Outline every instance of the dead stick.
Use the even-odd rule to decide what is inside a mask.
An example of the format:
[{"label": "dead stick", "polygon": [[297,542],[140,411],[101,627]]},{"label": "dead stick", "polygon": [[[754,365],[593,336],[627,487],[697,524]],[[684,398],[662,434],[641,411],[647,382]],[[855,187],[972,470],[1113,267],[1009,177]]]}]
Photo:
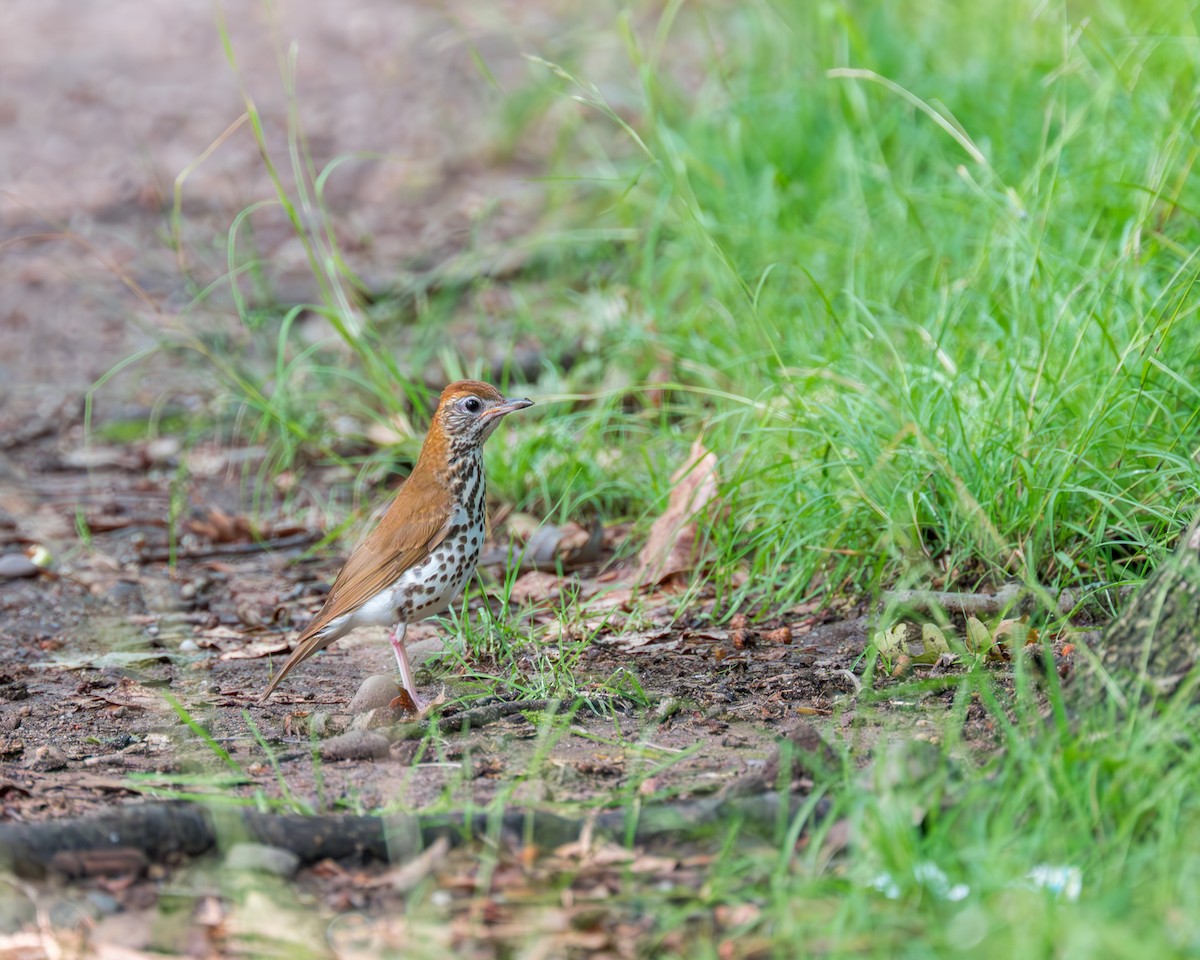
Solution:
[{"label": "dead stick", "polygon": [[913,590],[884,591],[881,601],[883,606],[897,605],[923,611],[943,610],[947,612],[968,615],[992,615],[1003,612],[1025,597],[1027,592],[1020,584],[1009,583],[993,594],[982,594]]},{"label": "dead stick", "polygon": [[477,707],[447,716],[396,724],[385,732],[391,742],[425,737],[435,726],[445,732],[469,729],[476,729],[517,713],[545,711],[554,701],[546,699],[500,702]]},{"label": "dead stick", "polygon": [[[174,560],[195,560],[227,555],[242,555],[275,550],[284,550],[307,545],[319,538],[317,533],[306,532],[276,539],[247,543],[216,545],[205,548],[197,548],[189,551],[177,550],[173,556]],[[173,558],[169,550],[148,550],[141,553],[138,559],[142,562],[168,562]]]}]

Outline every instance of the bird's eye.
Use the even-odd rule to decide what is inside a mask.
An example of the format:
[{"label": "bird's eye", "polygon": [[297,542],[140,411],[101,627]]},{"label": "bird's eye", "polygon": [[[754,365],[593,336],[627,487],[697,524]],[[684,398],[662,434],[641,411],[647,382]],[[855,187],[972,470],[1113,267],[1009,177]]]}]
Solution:
[{"label": "bird's eye", "polygon": [[482,407],[482,401],[475,397],[467,397],[463,403],[463,408],[470,413],[478,413]]}]

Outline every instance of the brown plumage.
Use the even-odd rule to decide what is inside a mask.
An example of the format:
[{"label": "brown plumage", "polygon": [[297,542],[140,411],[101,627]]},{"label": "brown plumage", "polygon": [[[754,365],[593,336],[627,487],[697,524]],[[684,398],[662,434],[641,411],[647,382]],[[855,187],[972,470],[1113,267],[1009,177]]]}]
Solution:
[{"label": "brown plumage", "polygon": [[320,612],[299,636],[293,653],[259,699],[264,701],[293,668],[356,627],[371,625],[393,626],[391,639],[405,688],[415,704],[421,710],[402,640],[408,623],[444,611],[459,595],[476,564],[482,546],[486,519],[482,447],[504,415],[531,405],[530,399],[507,399],[485,382],[466,380],[453,383],[444,389],[413,471],[400,488],[380,522],[354,550],[335,581]]}]

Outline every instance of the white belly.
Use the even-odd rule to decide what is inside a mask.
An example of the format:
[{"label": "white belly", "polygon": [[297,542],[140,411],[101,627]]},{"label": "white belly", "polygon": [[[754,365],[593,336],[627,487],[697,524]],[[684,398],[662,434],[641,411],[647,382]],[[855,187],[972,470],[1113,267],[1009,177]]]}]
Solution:
[{"label": "white belly", "polygon": [[465,512],[459,511],[451,525],[450,533],[431,553],[425,561],[406,570],[396,583],[382,590],[352,612],[332,622],[329,626],[341,633],[357,627],[370,625],[387,626],[415,621],[444,611],[460,596],[476,565],[482,547],[484,532],[483,524],[469,525]]}]

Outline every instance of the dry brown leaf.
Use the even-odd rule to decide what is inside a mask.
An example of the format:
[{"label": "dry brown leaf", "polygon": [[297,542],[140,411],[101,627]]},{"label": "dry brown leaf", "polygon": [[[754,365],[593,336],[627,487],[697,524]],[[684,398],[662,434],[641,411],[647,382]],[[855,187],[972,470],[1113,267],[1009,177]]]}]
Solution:
[{"label": "dry brown leaf", "polygon": [[253,531],[249,518],[242,516],[232,516],[216,505],[208,507],[206,516],[202,519],[189,519],[185,525],[188,530],[214,543],[224,543],[239,542],[252,539]]},{"label": "dry brown leaf", "polygon": [[507,568],[518,567],[522,570],[569,570],[598,562],[603,555],[605,530],[599,523],[589,529],[571,521],[561,526],[537,520],[528,514],[514,513],[505,521],[511,541],[506,545],[490,548],[482,554],[479,564],[484,567],[502,564]]},{"label": "dry brown leaf", "polygon": [[635,591],[629,587],[622,586],[609,589],[605,589],[595,595],[587,604],[588,611],[594,613],[619,610],[626,611],[632,608],[635,595]]},{"label": "dry brown leaf", "polygon": [[634,577],[636,584],[656,584],[676,575],[688,573],[701,563],[699,525],[718,495],[717,459],[698,438],[693,444],[686,463],[671,477],[672,489],[666,510],[652,524],[647,541],[639,555],[639,565]]},{"label": "dry brown leaf", "polygon": [[647,854],[641,854],[628,866],[630,872],[638,874],[667,874],[675,872],[679,866],[677,859]]},{"label": "dry brown leaf", "polygon": [[411,695],[406,689],[400,688],[398,694],[388,704],[388,710],[397,710],[421,718],[427,715],[435,708],[445,703],[447,699],[443,690],[434,698],[426,702],[423,710],[418,708]]},{"label": "dry brown leaf", "polygon": [[241,644],[246,636],[243,632],[224,625],[217,625],[197,633],[193,638],[200,648],[213,648],[222,649],[232,643]]},{"label": "dry brown leaf", "polygon": [[1038,643],[1040,638],[1039,632],[1036,628],[1029,625],[1029,616],[1025,615],[1018,619],[1010,618],[1003,619],[994,630],[993,637],[996,645],[1005,657],[1009,657],[1022,646]]},{"label": "dry brown leaf", "polygon": [[556,600],[562,592],[563,580],[555,574],[534,570],[520,576],[513,584],[509,594],[509,604],[519,606],[529,603]]},{"label": "dry brown leaf", "polygon": [[290,651],[290,643],[287,639],[256,640],[249,644],[231,649],[225,650],[219,655],[219,660],[226,661],[244,659],[257,659]]}]

